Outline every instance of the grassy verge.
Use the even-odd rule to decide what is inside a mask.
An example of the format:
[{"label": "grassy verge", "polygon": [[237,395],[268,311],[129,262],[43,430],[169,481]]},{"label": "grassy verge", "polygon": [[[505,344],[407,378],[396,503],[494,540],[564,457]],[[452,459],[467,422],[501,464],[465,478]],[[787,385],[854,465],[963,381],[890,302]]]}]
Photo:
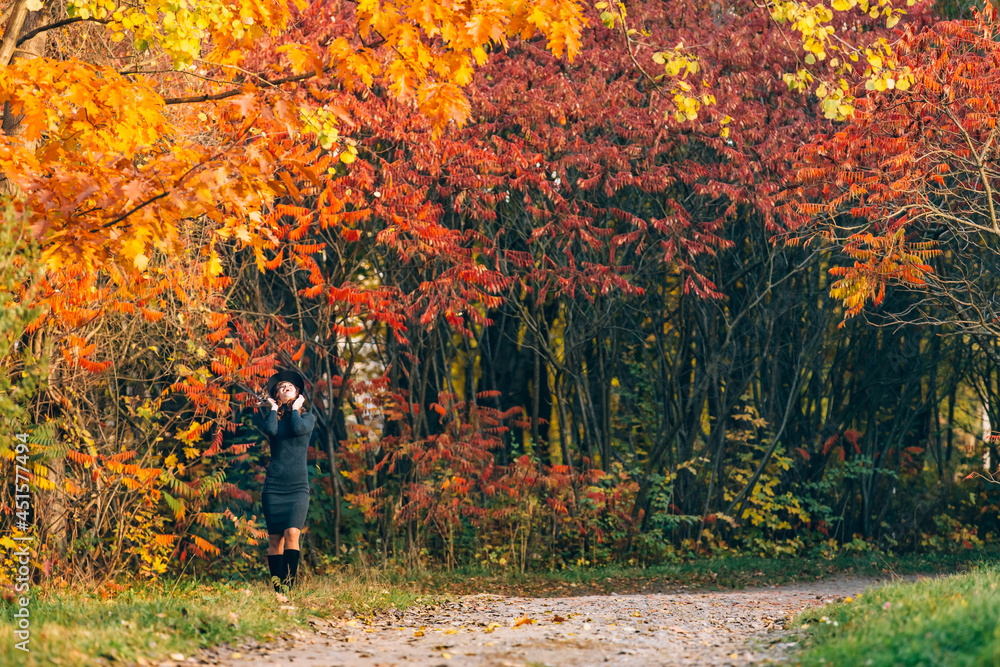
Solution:
[{"label": "grassy verge", "polygon": [[792,660],[804,666],[823,665],[895,666],[930,665],[946,667],[1000,665],[1000,561],[982,562],[969,572],[915,583],[897,583],[871,589],[852,601],[835,604],[799,617],[795,622],[800,629],[803,650]]},{"label": "grassy verge", "polygon": [[522,573],[515,571],[492,571],[481,568],[460,568],[448,571],[399,572],[386,575],[392,584],[413,587],[425,594],[467,594],[487,591],[500,594],[544,597],[620,593],[648,593],[684,588],[713,590],[732,589],[821,579],[842,574],[866,576],[901,574],[932,574],[956,572],[968,567],[971,558],[968,554],[890,557],[878,555],[839,556],[831,560],[817,559],[738,557],[699,560],[685,563],[638,568],[606,567]]},{"label": "grassy verge", "polygon": [[153,585],[136,584],[105,600],[82,587],[35,591],[30,604],[30,653],[15,649],[13,606],[0,602],[0,655],[11,656],[0,661],[3,665],[89,665],[140,662],[140,658],[153,664],[179,653],[186,658],[201,649],[249,638],[264,642],[296,628],[306,627],[309,617],[338,617],[349,609],[360,615],[392,607],[403,609],[421,598],[419,593],[389,586],[384,578],[373,573],[349,573],[312,578],[292,594],[289,602],[282,604],[264,581],[248,584],[204,583],[190,578]]}]

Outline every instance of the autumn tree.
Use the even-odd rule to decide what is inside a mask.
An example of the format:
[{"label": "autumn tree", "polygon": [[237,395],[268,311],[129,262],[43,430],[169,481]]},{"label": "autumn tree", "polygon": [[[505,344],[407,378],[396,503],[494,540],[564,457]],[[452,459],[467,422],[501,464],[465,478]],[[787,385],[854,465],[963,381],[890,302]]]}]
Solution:
[{"label": "autumn tree", "polygon": [[[947,331],[969,335],[988,351],[993,347],[985,342],[1000,333],[995,295],[1000,267],[994,241],[1000,233],[995,162],[997,147],[996,111],[991,93],[998,51],[991,36],[995,28],[995,8],[989,3],[970,21],[943,21],[918,31],[907,27],[895,48],[896,56],[914,72],[914,85],[908,89],[870,90],[850,123],[839,131],[820,137],[802,149],[797,188],[788,207],[814,216],[816,223],[802,229],[800,236],[816,235],[836,241],[855,263],[831,270],[839,277],[830,294],[844,301],[847,317],[862,313],[867,305],[879,306],[892,286],[913,291],[918,298],[906,311],[870,310],[871,318],[940,325]],[[817,204],[802,198],[819,197]]]},{"label": "autumn tree", "polygon": [[[468,105],[461,88],[492,50],[539,32],[553,50],[574,56],[583,24],[579,6],[571,1],[446,7],[428,2],[345,6],[328,2],[219,3],[190,7],[161,2],[121,4],[107,0],[56,2],[13,0],[5,6],[0,62],[0,97],[5,101],[0,163],[18,218],[40,243],[45,280],[36,291],[17,285],[17,299],[42,311],[27,327],[25,344],[37,347],[40,338],[63,356],[53,369],[44,413],[62,420],[73,469],[57,485],[67,504],[82,496],[95,498],[77,524],[97,540],[117,521],[132,522],[141,532],[129,534],[121,527],[105,576],[128,564],[120,547],[124,539],[158,553],[132,551],[149,575],[162,570],[161,552],[206,554],[216,548],[197,534],[179,551],[186,527],[217,525],[219,518],[197,512],[204,498],[224,487],[219,471],[208,467],[208,458],[217,452],[232,415],[231,391],[240,381],[253,388],[275,363],[252,360],[231,332],[222,292],[232,283],[221,262],[219,244],[231,238],[254,254],[258,274],[283,261],[268,256],[286,232],[283,197],[292,202],[302,193],[290,174],[317,184],[331,166],[350,164],[357,150],[338,130],[353,123],[339,108],[324,108],[324,90],[364,91],[376,85],[420,110],[439,132],[451,121],[464,122]],[[148,345],[160,366],[138,384],[117,382],[120,349],[108,339],[100,349],[94,340],[99,329],[136,331],[159,322],[178,331],[168,337],[172,348]],[[69,424],[83,403],[68,402],[65,395],[111,397],[111,406],[92,404],[93,409],[127,417],[100,420],[113,434],[95,436],[97,415]],[[177,531],[157,534],[156,507],[170,510]],[[306,261],[315,248],[304,247],[290,261]],[[146,438],[152,430],[160,439],[140,445],[130,437]],[[212,445],[198,449],[199,440],[211,429]],[[335,12],[344,20],[335,27],[328,19]],[[45,483],[35,470],[36,489]]]}]

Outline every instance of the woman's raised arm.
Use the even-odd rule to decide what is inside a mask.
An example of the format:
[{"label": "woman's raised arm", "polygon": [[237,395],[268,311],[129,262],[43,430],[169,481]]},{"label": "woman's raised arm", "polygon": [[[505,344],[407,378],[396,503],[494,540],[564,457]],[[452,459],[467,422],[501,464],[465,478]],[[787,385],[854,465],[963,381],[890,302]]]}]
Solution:
[{"label": "woman's raised arm", "polygon": [[277,410],[269,409],[266,416],[261,420],[262,422],[261,428],[267,436],[276,437],[278,429]]}]

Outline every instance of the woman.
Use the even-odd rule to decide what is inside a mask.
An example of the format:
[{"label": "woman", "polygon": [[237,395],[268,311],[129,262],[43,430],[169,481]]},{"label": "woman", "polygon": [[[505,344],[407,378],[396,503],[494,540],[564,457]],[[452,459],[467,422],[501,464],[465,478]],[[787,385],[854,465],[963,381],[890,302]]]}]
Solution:
[{"label": "woman", "polygon": [[294,586],[300,554],[299,536],[308,512],[310,490],[307,469],[307,451],[316,418],[314,414],[303,412],[304,377],[293,369],[274,373],[267,383],[267,400],[271,408],[263,420],[262,429],[269,439],[271,450],[271,460],[267,467],[262,496],[262,505],[269,536],[268,565],[275,591],[280,593],[280,583],[286,583],[290,589]]}]

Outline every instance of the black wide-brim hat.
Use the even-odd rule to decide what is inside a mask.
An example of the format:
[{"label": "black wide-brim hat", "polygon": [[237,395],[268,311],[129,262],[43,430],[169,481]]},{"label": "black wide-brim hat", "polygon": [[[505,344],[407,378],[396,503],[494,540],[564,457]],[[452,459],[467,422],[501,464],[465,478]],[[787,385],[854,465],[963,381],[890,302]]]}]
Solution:
[{"label": "black wide-brim hat", "polygon": [[299,395],[303,395],[305,391],[305,381],[303,376],[298,372],[294,370],[283,370],[273,374],[268,380],[266,384],[266,392],[272,398],[274,398],[274,392],[277,384],[283,381],[291,382],[297,389]]}]

